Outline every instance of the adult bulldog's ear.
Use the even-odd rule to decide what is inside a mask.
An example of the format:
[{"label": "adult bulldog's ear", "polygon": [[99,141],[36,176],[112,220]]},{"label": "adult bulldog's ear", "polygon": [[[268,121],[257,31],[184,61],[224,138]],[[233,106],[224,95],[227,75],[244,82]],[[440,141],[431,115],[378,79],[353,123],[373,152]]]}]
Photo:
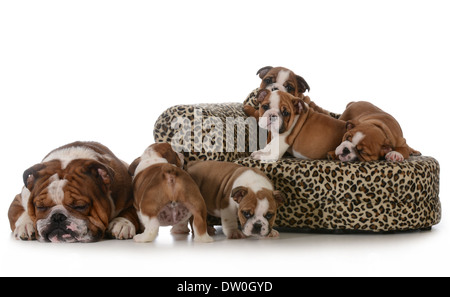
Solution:
[{"label": "adult bulldog's ear", "polygon": [[305,80],[305,79],[298,75],[296,75],[297,85],[301,93],[307,92],[306,91],[306,90],[310,91],[310,88],[308,84]]},{"label": "adult bulldog's ear", "polygon": [[248,188],[247,187],[239,186],[241,187],[237,187],[232,190],[231,197],[238,203],[240,203],[245,196],[246,196],[248,192]]},{"label": "adult bulldog's ear", "polygon": [[259,76],[262,80],[270,70],[274,68],[271,66],[267,66],[265,67],[264,67],[258,70],[257,75],[259,75]]},{"label": "adult bulldog's ear", "polygon": [[114,178],[114,172],[112,169],[105,165],[99,162],[95,161],[90,161],[85,164],[84,169],[84,173],[90,176],[95,179],[95,180],[104,184],[108,186],[113,182]]},{"label": "adult bulldog's ear", "polygon": [[46,167],[44,164],[40,163],[38,164],[37,164],[24,171],[23,176],[24,185],[31,191],[34,186],[35,182],[40,176],[39,171],[45,168]]}]

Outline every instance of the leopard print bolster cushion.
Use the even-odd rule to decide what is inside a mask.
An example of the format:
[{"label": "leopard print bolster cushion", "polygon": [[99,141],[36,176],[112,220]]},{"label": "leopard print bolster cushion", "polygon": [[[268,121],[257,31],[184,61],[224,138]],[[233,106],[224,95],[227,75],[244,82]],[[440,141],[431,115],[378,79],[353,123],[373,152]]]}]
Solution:
[{"label": "leopard print bolster cushion", "polygon": [[397,163],[384,161],[368,162],[347,162],[320,160],[303,160],[292,158],[284,158],[275,163],[264,163],[248,158],[241,158],[234,162],[245,166],[258,168],[265,172],[274,183],[275,188],[285,193],[287,199],[278,212],[276,223],[278,227],[298,230],[361,231],[383,232],[428,229],[432,226],[439,223],[441,216],[441,205],[439,199],[439,163],[433,157],[413,157],[406,161]]},{"label": "leopard print bolster cushion", "polygon": [[[276,227],[296,231],[315,230],[336,232],[343,231],[369,231],[376,232],[427,229],[440,222],[441,208],[439,198],[439,163],[432,157],[414,157],[404,162],[394,163],[384,161],[343,163],[338,161],[318,160],[309,161],[290,158],[285,158],[275,163],[263,164],[248,157],[248,126],[242,124],[244,130],[238,128],[239,124],[226,126],[227,119],[246,119],[242,103],[218,104],[177,105],[168,109],[157,119],[154,130],[154,142],[167,142],[172,144],[174,148],[183,151],[187,161],[200,160],[213,160],[235,162],[242,165],[260,168],[272,179],[276,188],[286,194],[286,202],[280,208],[276,222]],[[232,144],[227,144],[226,133],[235,133],[229,138],[236,144],[243,141],[246,149],[240,150]]]},{"label": "leopard print bolster cushion", "polygon": [[[248,118],[243,111],[243,107],[242,103],[225,103],[223,104],[210,104],[180,105],[174,106],[168,109],[157,119],[154,129],[154,136],[155,142],[164,142],[171,143],[174,149],[183,152],[187,161],[203,160],[232,161],[236,159],[249,156],[248,145],[249,126],[244,120]],[[238,150],[238,144],[242,144],[240,148]],[[228,133],[233,135],[227,138]]]}]

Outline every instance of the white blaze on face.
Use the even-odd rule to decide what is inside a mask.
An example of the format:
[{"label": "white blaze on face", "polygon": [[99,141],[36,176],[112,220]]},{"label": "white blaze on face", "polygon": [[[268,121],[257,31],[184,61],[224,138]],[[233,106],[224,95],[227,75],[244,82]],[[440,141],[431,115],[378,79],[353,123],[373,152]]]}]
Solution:
[{"label": "white blaze on face", "polygon": [[64,179],[62,181],[59,177],[58,174],[56,174],[50,177],[50,184],[48,187],[48,194],[49,196],[56,204],[61,205],[63,201],[64,197],[64,190],[63,190],[68,181]]},{"label": "white blaze on face", "polygon": [[289,78],[290,72],[291,71],[285,70],[281,70],[278,74],[275,82],[266,86],[266,90],[267,89],[271,91],[279,90],[285,92],[286,92],[286,87],[285,89],[284,85]]},{"label": "white blaze on face", "polygon": [[259,125],[261,128],[269,130],[278,132],[281,127],[282,124],[280,110],[280,97],[277,91],[271,93],[271,95],[269,99],[270,103],[270,107],[263,115],[259,120]]}]

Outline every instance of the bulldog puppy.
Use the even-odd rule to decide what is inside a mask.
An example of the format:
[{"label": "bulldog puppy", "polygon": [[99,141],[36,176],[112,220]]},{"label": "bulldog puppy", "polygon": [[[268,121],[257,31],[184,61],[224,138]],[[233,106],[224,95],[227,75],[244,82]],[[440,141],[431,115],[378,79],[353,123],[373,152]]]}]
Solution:
[{"label": "bulldog puppy", "polygon": [[[270,91],[278,91],[286,92],[296,97],[300,98],[314,110],[318,112],[330,115],[330,112],[316,105],[309,97],[303,94],[311,89],[303,77],[299,76],[289,69],[282,67],[277,67],[267,66],[258,70],[257,74],[261,79],[260,89],[266,89]],[[244,105],[244,112],[249,116],[255,117],[258,120],[261,115],[257,109],[249,105]]]},{"label": "bulldog puppy", "polygon": [[171,145],[166,143],[157,143],[148,147],[141,157],[137,158],[129,167],[130,174],[134,176],[133,180],[134,196],[134,205],[137,210],[139,218],[145,229],[142,233],[135,236],[134,239],[137,242],[150,242],[154,240],[158,234],[159,226],[173,226],[171,233],[189,233],[188,224],[189,220],[193,216],[194,241],[203,242],[211,242],[214,240],[207,234],[207,225],[206,220],[207,212],[205,203],[201,194],[196,184],[189,175],[182,169],[184,162],[183,155],[173,151]]},{"label": "bulldog puppy", "polygon": [[341,120],[346,121],[346,132],[342,139],[342,143],[333,151],[329,155],[331,159],[338,159],[345,162],[350,161],[364,161],[385,160],[397,162],[408,159],[410,155],[421,155],[421,153],[409,147],[403,137],[402,129],[394,117],[369,102],[359,101],[361,102],[352,102],[348,104],[346,109],[340,118]]},{"label": "bulldog puppy", "polygon": [[[248,168],[234,163],[213,161],[199,161],[189,163],[187,170],[199,187],[202,194],[205,200],[209,215],[221,218],[224,234],[230,239],[240,239],[248,236],[265,237],[278,237],[279,233],[272,228],[276,218],[277,208],[284,202],[284,195],[278,191],[274,191],[272,183],[263,172],[254,168]],[[242,231],[238,229],[238,220],[240,223]]]},{"label": "bulldog puppy", "polygon": [[298,97],[305,92],[311,90],[308,84],[301,76],[297,75],[292,71],[286,68],[282,67],[277,67],[267,66],[258,70],[257,74],[261,78],[261,82],[260,89],[266,89],[272,91],[276,91],[278,90],[289,93],[296,97]]},{"label": "bulldog puppy", "polygon": [[259,113],[263,115],[259,118],[259,126],[270,131],[272,136],[270,143],[263,149],[253,152],[251,158],[265,162],[273,162],[279,160],[287,151],[296,158],[307,159],[326,159],[329,151],[335,148],[339,145],[346,130],[346,124],[345,122],[315,111],[308,106],[303,100],[285,92],[279,91],[272,92],[267,90],[261,90],[258,94],[258,100],[260,103],[260,108]]},{"label": "bulldog puppy", "polygon": [[106,233],[117,239],[128,239],[133,237],[139,227],[137,215],[133,207],[131,177],[128,173],[127,166],[114,155],[107,147],[95,142],[75,142],[59,148],[53,151],[44,158],[42,162],[26,170],[23,175],[24,187],[21,194],[17,195],[11,205],[8,214],[10,225],[16,239],[28,240],[37,239],[43,242],[93,242],[102,239]]}]

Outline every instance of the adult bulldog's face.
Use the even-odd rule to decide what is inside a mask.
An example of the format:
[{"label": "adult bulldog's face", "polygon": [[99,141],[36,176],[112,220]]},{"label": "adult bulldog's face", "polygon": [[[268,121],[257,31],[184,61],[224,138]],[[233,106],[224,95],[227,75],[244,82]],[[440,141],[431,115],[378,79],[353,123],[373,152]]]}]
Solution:
[{"label": "adult bulldog's face", "polygon": [[112,198],[110,196],[110,186],[113,174],[110,168],[96,161],[90,160],[75,160],[62,171],[60,161],[53,161],[35,165],[24,172],[24,182],[30,193],[28,204],[28,212],[35,225],[38,235],[38,240],[46,242],[93,242],[102,238],[108,225],[111,214],[114,210]]}]

